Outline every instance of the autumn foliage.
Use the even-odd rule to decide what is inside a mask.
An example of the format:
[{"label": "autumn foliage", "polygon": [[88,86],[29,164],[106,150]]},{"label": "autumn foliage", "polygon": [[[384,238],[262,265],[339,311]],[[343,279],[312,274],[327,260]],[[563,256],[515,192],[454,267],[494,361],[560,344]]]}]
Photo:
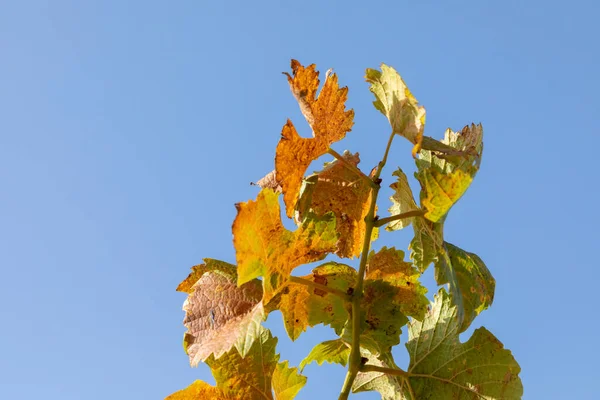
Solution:
[{"label": "autumn foliage", "polygon": [[[382,64],[381,70],[367,69],[366,79],[375,98],[374,107],[387,117],[392,130],[383,156],[376,168],[366,174],[359,169],[359,153],[338,153],[330,146],[345,137],[353,126],[354,111],[346,109],[347,88],[340,88],[336,74],[326,74],[320,91],[319,73],[313,64],[306,67],[293,59],[287,81],[312,132],[312,138],[300,137],[290,119],[283,127],[275,153],[275,170],[257,182],[261,189],[255,200],[237,204],[237,215],[232,226],[237,266],[210,258],[193,268],[191,273],[176,289],[189,295],[184,305],[186,329],[183,345],[193,367],[202,361],[210,366],[217,386],[198,381],[166,398],[172,400],[227,399],[293,399],[308,381],[300,372],[308,363],[337,363],[349,369],[344,383],[340,382],[340,399],[346,399],[351,392],[378,391],[383,399],[520,399],[523,392],[519,366],[508,349],[485,328],[478,328],[466,342],[460,343],[459,336],[494,299],[495,280],[480,257],[444,240],[443,228],[448,212],[467,190],[479,169],[483,148],[483,126],[471,124],[456,132],[448,129],[440,141],[424,136],[425,111],[393,68]],[[297,368],[281,360],[276,350],[277,339],[262,324],[271,311],[281,311],[286,331],[293,341],[309,328],[319,324],[329,325],[340,338],[317,344]],[[390,147],[398,135],[412,142],[420,193],[416,200],[404,172],[399,169],[390,174],[393,193],[386,217],[377,216],[377,200]],[[410,227],[415,231],[408,253],[395,248],[371,249],[382,228],[393,231]],[[391,348],[399,344],[402,330],[408,330],[407,348],[411,361],[405,371],[394,363]],[[293,275],[300,265],[324,260],[328,255],[360,260],[357,268],[335,261],[325,261],[306,276]],[[432,263],[439,289],[431,304],[425,295],[427,290],[419,281],[420,276]],[[318,172],[307,176],[308,165],[325,155],[334,158]],[[293,220],[297,226],[292,232],[284,227],[282,213]]]}]

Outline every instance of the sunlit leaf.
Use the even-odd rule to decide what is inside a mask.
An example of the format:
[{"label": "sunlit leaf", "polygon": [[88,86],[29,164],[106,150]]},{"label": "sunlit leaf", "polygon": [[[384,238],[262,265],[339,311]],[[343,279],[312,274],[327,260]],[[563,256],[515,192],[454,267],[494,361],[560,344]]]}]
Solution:
[{"label": "sunlit leaf", "polygon": [[333,142],[341,140],[352,127],[354,114],[352,110],[345,111],[345,102],[347,98],[347,88],[339,88],[336,73],[326,76],[325,82],[317,97],[317,92],[319,84],[318,74],[314,64],[307,67],[302,66],[297,60],[291,60],[292,75],[286,74],[293,94],[297,100],[302,112],[312,129],[313,138],[301,138],[290,120],[285,124],[281,133],[281,139],[277,146],[275,160],[277,179],[283,189],[287,215],[292,218],[298,197],[303,177],[310,163],[326,153],[329,147]]},{"label": "sunlit leaf", "polygon": [[272,385],[275,396],[275,400],[293,400],[298,393],[306,383],[307,379],[305,376],[300,375],[296,367],[288,368],[288,361],[277,363],[272,379]]},{"label": "sunlit leaf", "polygon": [[[389,209],[391,216],[402,214],[419,208],[414,199],[412,191],[408,183],[407,177],[401,169],[398,169],[392,174],[397,177],[397,182],[392,183],[390,186],[394,191],[393,195],[390,198],[392,205]],[[387,226],[385,230],[393,231],[405,228],[411,223],[414,218],[408,218],[390,222]]]},{"label": "sunlit leaf", "polygon": [[482,138],[483,132],[481,125],[466,126],[459,132],[454,132],[448,128],[444,138],[440,143],[456,153],[451,154],[443,153],[425,149],[421,150],[417,163],[418,171],[415,175],[421,184],[421,191],[420,198],[422,207],[426,210],[425,217],[433,222],[438,222],[460,198],[466,192],[479,168],[483,146]]},{"label": "sunlit leaf", "polygon": [[298,266],[307,263],[323,259],[327,253],[334,252],[337,248],[338,235],[335,230],[335,220],[332,215],[327,215],[321,218],[310,218],[294,232],[285,229],[281,220],[278,195],[270,189],[263,189],[258,195],[256,201],[250,201],[236,205],[238,213],[232,227],[238,265],[238,284],[242,284],[263,275],[264,302],[267,303],[275,293],[287,281],[292,270]]},{"label": "sunlit leaf", "polygon": [[276,170],[273,170],[255,183],[251,183],[262,188],[268,188],[273,190],[278,193],[282,193],[282,188],[280,183],[276,177]]},{"label": "sunlit leaf", "polygon": [[[264,316],[261,300],[262,296],[261,282],[256,279],[250,281],[238,287],[236,281],[235,266],[216,260],[206,259],[204,264],[193,267],[193,273],[180,285],[181,289],[189,290],[189,295],[183,306],[185,313],[184,324],[188,329],[184,337],[184,348],[189,356],[192,367],[213,354],[217,357],[230,350],[234,346],[240,353],[244,355],[260,330],[260,324]],[[193,282],[192,288],[188,286]]]},{"label": "sunlit leaf", "polygon": [[[336,295],[329,293],[317,288],[311,288],[305,285],[292,282],[289,282],[286,287],[277,294],[266,306],[267,313],[277,309],[281,311],[286,330],[291,340],[296,340],[302,332],[306,331],[307,327],[319,324],[329,325],[339,334],[349,317],[349,304],[343,299]],[[302,277],[303,279],[345,292],[353,285],[356,279],[356,272],[352,267],[332,262],[317,267],[308,275]]]},{"label": "sunlit leaf", "polygon": [[342,366],[346,366],[350,353],[350,348],[347,343],[340,339],[327,341],[317,344],[305,358],[300,363],[299,367],[302,371],[305,367],[305,366],[313,362],[317,362],[318,365],[322,365],[324,362],[341,364]]},{"label": "sunlit leaf", "polygon": [[459,338],[460,326],[458,322],[456,307],[451,305],[450,296],[441,288],[430,311],[423,322],[413,320],[409,325],[409,340],[406,346],[410,356],[410,363],[408,368],[410,389],[417,399],[435,398],[441,400],[452,400],[460,398],[487,399],[521,399],[523,388],[519,376],[520,368],[509,350],[504,349],[502,343],[484,328],[478,328],[467,342],[460,343]]},{"label": "sunlit leaf", "polygon": [[441,172],[434,168],[424,168],[417,173],[417,178],[421,183],[422,187],[421,196],[421,203],[426,212],[424,217],[433,222],[438,222],[460,198],[465,193],[472,181],[474,173],[460,169],[456,169],[451,172]]},{"label": "sunlit leaf", "polygon": [[381,72],[374,69],[367,69],[365,79],[371,84],[370,91],[375,95],[376,99],[373,103],[375,107],[387,117],[392,127],[393,132],[406,138],[414,144],[413,156],[419,151],[423,137],[423,133],[425,121],[425,108],[418,105],[418,102],[412,94],[399,74],[392,67],[382,64],[381,67]]},{"label": "sunlit leaf", "polygon": [[[269,400],[292,399],[302,386],[301,381],[306,379],[296,374],[297,368],[287,368],[287,362],[278,364],[279,356],[275,351],[278,338],[273,338],[267,329],[261,328],[245,355],[241,355],[237,349],[233,348],[217,358],[212,354],[206,361],[216,381],[216,386],[211,386],[204,382],[198,380],[185,389],[168,396],[166,400],[202,400],[206,399],[229,400]],[[273,397],[274,388],[277,393],[281,393],[281,397]]]},{"label": "sunlit leaf", "polygon": [[450,291],[453,303],[457,306],[457,311],[461,332],[467,329],[475,317],[492,304],[495,290],[495,280],[483,262],[477,255],[465,251],[449,243],[444,242],[445,253],[435,265],[435,276],[438,284],[449,284]]},{"label": "sunlit leaf", "polygon": [[370,281],[381,280],[390,284],[394,287],[394,296],[388,299],[389,302],[398,304],[400,312],[405,315],[414,317],[421,320],[423,317],[429,302],[425,296],[427,289],[421,285],[419,280],[420,272],[414,268],[412,264],[404,261],[404,252],[393,248],[384,247],[377,252],[372,251],[368,258],[367,263],[366,281],[368,286]]},{"label": "sunlit leaf", "polygon": [[210,367],[216,382],[216,386],[222,390],[226,395],[235,395],[240,399],[256,400],[272,399],[272,377],[280,356],[275,353],[277,338],[273,338],[268,330],[263,329],[252,345],[245,357],[241,356],[237,350],[233,349],[219,358],[211,357],[206,361]]},{"label": "sunlit leaf", "polygon": [[238,398],[233,395],[227,396],[219,389],[203,381],[197,380],[186,388],[170,395],[165,398],[165,400],[199,400],[203,399],[224,400],[232,400]]},{"label": "sunlit leaf", "polygon": [[[367,216],[371,203],[371,187],[353,171],[340,161],[336,160],[325,165],[324,169],[307,180],[298,203],[300,221],[311,211],[317,215],[323,216],[328,212],[332,212],[336,217],[336,229],[340,235],[336,254],[341,257],[351,258],[359,255],[363,244],[366,227],[365,217]],[[360,160],[358,153],[353,155],[347,152],[342,156],[351,165],[357,166]]]}]

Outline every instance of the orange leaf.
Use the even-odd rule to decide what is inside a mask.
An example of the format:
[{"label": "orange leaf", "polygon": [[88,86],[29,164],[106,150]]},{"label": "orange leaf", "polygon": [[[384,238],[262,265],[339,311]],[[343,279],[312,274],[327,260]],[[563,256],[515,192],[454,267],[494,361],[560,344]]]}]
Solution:
[{"label": "orange leaf", "polygon": [[210,385],[203,381],[197,380],[186,388],[172,394],[165,398],[165,400],[197,400],[202,399],[225,400],[233,400],[235,397],[226,396],[219,388]]},{"label": "orange leaf", "polygon": [[[360,255],[366,229],[365,217],[368,213],[371,203],[371,187],[353,171],[340,161],[337,160],[327,164],[323,170],[317,174],[315,179],[310,176],[298,203],[298,209],[301,219],[309,210],[318,215],[323,215],[331,210],[336,217],[336,229],[340,235],[337,256],[351,258]],[[352,165],[357,166],[360,160],[358,153],[353,155],[346,152],[343,157]]]},{"label": "orange leaf", "polygon": [[292,92],[299,104],[301,111],[312,129],[313,138],[301,138],[290,120],[285,124],[281,133],[282,137],[277,147],[275,160],[277,175],[277,181],[281,183],[283,190],[287,216],[292,218],[304,174],[310,163],[327,152],[328,148],[333,142],[341,140],[352,127],[354,114],[353,110],[345,111],[345,102],[347,98],[347,88],[339,88],[336,74],[328,75],[318,96],[316,95],[319,83],[318,74],[314,64],[305,68],[297,60],[292,60],[291,65],[293,75],[286,74]]},{"label": "orange leaf", "polygon": [[238,286],[259,276],[263,276],[264,299],[265,305],[288,279],[293,269],[300,265],[323,259],[327,253],[336,251],[338,238],[335,228],[335,221],[330,214],[321,219],[314,218],[309,219],[293,232],[285,229],[281,220],[278,195],[270,189],[263,189],[259,194],[256,200],[237,204],[238,213],[232,227],[238,265]]}]

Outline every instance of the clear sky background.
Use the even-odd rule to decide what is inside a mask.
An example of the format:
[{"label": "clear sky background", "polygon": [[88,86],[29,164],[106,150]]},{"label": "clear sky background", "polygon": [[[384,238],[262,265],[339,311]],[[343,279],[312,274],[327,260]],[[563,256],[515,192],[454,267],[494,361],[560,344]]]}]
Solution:
[{"label": "clear sky background", "polygon": [[[599,10],[595,1],[381,1],[377,2],[257,1],[22,1],[0,1],[0,303],[0,399],[44,399],[53,400],[160,399],[200,378],[213,383],[208,367],[190,368],[181,345],[184,295],[174,289],[204,257],[235,261],[230,230],[235,213],[234,203],[254,198],[258,189],[249,185],[273,168],[274,150],[287,117],[291,117],[303,135],[310,133],[281,72],[288,71],[290,58],[316,64],[323,73],[332,66],[350,90],[348,104],[356,113],[354,129],[334,149],[360,151],[363,169],[369,171],[380,158],[390,130],[384,117],[374,109],[363,71],[384,62],[395,67],[427,110],[426,135],[441,138],[446,127],[458,129],[471,122],[484,123],[485,148],[481,171],[465,196],[451,212],[445,228],[448,240],[481,256],[498,281],[494,305],[475,321],[474,326],[485,325],[511,350],[521,366],[526,399],[599,399],[598,334],[598,270],[600,182],[598,176],[599,136]],[[304,370],[310,380],[298,399],[336,399],[345,371],[341,366],[310,367]],[[291,345],[277,313],[267,323],[279,337],[282,356],[296,366],[314,344],[332,337],[332,330],[318,327]],[[396,166],[412,171],[409,142],[398,138],[383,178],[386,187]],[[383,234],[375,246],[407,247],[411,231]],[[388,189],[380,197],[380,213],[386,216]],[[402,366],[407,366],[402,344],[396,352]],[[356,399],[378,399],[378,394],[359,394]],[[424,281],[432,283],[430,268]],[[312,170],[330,158],[323,157]]]}]

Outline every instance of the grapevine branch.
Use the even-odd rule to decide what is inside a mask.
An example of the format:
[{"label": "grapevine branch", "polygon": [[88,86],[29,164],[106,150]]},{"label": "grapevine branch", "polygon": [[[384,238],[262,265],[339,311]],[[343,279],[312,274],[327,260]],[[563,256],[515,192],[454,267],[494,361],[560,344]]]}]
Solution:
[{"label": "grapevine branch", "polygon": [[365,218],[366,227],[357,279],[352,297],[352,340],[348,371],[338,400],[347,400],[351,390],[354,381],[361,367],[360,341],[361,327],[361,303],[363,296],[363,285],[366,269],[367,259],[370,248],[372,233],[375,226],[375,211],[377,199],[380,188],[380,177],[382,170],[386,163],[387,159],[395,134],[393,131],[388,141],[383,158],[379,163],[376,171],[372,179],[370,179],[372,188],[371,204],[367,215]]}]

